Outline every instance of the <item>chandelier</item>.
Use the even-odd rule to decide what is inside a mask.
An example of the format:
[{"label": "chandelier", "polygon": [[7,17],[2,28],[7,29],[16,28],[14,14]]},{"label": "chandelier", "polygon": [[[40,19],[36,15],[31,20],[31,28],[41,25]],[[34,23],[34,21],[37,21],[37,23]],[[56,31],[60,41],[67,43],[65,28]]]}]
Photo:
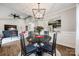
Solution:
[{"label": "chandelier", "polygon": [[40,3],[38,3],[38,8],[34,8],[32,9],[33,15],[35,19],[43,19],[45,14],[46,9],[44,8],[40,8]]}]

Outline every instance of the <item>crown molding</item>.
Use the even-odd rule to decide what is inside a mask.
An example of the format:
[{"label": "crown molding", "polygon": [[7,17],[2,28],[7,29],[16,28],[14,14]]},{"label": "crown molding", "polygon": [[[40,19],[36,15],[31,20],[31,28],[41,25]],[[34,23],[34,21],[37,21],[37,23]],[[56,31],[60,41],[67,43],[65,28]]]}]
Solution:
[{"label": "crown molding", "polygon": [[[60,10],[51,14],[50,12],[49,15],[45,17],[50,17],[45,19],[52,19],[56,17],[52,17],[52,16],[56,16],[58,14],[62,12],[67,11],[67,10],[75,8],[76,9],[76,4],[72,6]],[[51,15],[53,15],[51,16]],[[50,16],[49,16],[50,15]]]}]

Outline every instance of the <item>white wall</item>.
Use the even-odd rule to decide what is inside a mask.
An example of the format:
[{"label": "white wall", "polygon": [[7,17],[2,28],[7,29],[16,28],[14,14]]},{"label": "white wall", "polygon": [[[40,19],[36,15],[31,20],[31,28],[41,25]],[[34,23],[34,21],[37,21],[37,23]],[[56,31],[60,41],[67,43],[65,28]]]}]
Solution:
[{"label": "white wall", "polygon": [[76,52],[75,52],[78,57],[79,55],[79,4],[75,5],[77,6],[76,11]]},{"label": "white wall", "polygon": [[58,33],[57,36],[57,44],[58,44],[70,47],[75,48],[76,42],[75,44],[76,40],[76,33],[74,32],[60,32],[62,33]]},{"label": "white wall", "polygon": [[0,34],[2,34],[2,32],[4,29],[4,25],[7,24],[13,25],[17,25],[17,28],[19,32],[26,30],[25,29],[25,21],[22,19],[13,19],[13,18],[9,16],[12,12],[16,12],[15,11],[4,6],[1,6],[0,4]]},{"label": "white wall", "polygon": [[72,32],[70,31],[74,32],[76,29],[76,8],[72,8],[63,12],[62,13],[60,16],[61,16],[62,23],[60,24],[62,25],[61,30],[64,31],[68,31]]},{"label": "white wall", "polygon": [[[4,25],[6,24],[13,25],[17,25],[17,28],[19,32],[26,30],[25,29],[25,25],[23,20],[19,19],[12,19],[8,20],[10,19],[4,19],[6,20],[2,19],[2,21],[0,18],[0,32],[1,34],[4,29]],[[15,22],[15,20],[16,20],[16,21]]]},{"label": "white wall", "polygon": [[76,30],[76,8],[73,8],[69,9],[65,11],[64,11],[58,15],[61,16],[61,29],[60,40],[58,37],[58,44],[60,44],[71,47],[75,48],[75,46],[76,42],[75,44],[76,38],[76,32],[75,34]]},{"label": "white wall", "polygon": [[58,14],[56,15],[61,16],[61,29],[60,40],[58,37],[58,42],[56,43],[60,44],[71,47],[75,48],[75,46],[76,42],[75,44],[76,38],[76,32],[75,34],[76,30],[76,8],[73,8],[69,9]]},{"label": "white wall", "polygon": [[58,13],[56,11],[56,14],[50,16],[54,16],[52,18],[53,21],[53,18],[60,17],[61,19],[61,31],[62,32],[58,33],[57,41],[57,44],[60,44],[66,46],[75,48],[75,46],[76,42],[75,44],[76,38],[76,32],[75,34],[76,30],[76,7],[72,8],[71,8]]}]

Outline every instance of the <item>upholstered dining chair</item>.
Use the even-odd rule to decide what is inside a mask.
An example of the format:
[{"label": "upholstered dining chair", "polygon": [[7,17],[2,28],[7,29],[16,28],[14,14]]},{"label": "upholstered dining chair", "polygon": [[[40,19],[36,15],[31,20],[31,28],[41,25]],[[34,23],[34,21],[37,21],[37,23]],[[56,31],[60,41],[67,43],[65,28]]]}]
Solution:
[{"label": "upholstered dining chair", "polygon": [[3,36],[1,34],[0,37],[0,48],[1,48]]},{"label": "upholstered dining chair", "polygon": [[49,35],[49,31],[44,31],[44,35]]},{"label": "upholstered dining chair", "polygon": [[28,36],[31,36],[35,33],[33,31],[29,31],[28,34]]},{"label": "upholstered dining chair", "polygon": [[24,35],[21,34],[20,37],[21,49],[21,56],[24,55],[22,56],[27,56],[31,55],[31,54],[36,52],[36,47],[31,44],[26,45],[25,42]]},{"label": "upholstered dining chair", "polygon": [[52,48],[53,54],[55,54],[56,57],[56,45],[57,37],[57,33],[58,32],[54,33],[53,38]]},{"label": "upholstered dining chair", "polygon": [[53,40],[52,44],[48,43],[45,43],[43,47],[42,47],[44,51],[45,52],[53,56],[54,54],[56,57],[56,43],[57,37],[57,33],[54,33],[53,36]]}]

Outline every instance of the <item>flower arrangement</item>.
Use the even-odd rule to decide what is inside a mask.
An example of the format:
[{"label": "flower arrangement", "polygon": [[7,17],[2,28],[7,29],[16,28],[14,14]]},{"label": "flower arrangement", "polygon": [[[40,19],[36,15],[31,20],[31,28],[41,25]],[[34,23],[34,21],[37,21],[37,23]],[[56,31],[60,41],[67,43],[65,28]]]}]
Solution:
[{"label": "flower arrangement", "polygon": [[41,30],[45,29],[41,26],[37,26],[36,29],[36,30],[39,34],[40,35]]}]

